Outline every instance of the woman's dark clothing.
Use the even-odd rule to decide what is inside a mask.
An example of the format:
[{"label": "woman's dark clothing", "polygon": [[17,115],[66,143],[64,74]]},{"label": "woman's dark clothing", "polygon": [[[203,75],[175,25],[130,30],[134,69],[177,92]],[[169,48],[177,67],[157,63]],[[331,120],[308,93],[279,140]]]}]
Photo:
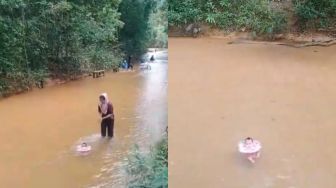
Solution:
[{"label": "woman's dark clothing", "polygon": [[[113,107],[111,103],[108,103],[108,109],[106,114],[102,114],[102,118],[106,116],[111,114],[112,116],[102,120],[101,123],[101,134],[104,138],[106,135],[106,131],[109,137],[113,137],[114,129],[114,120]],[[101,110],[99,105],[98,108],[98,112],[101,113]]]},{"label": "woman's dark clothing", "polygon": [[106,131],[109,137],[113,137],[114,127],[114,119],[108,118],[103,120],[102,119],[101,126],[101,133],[102,137],[105,137],[106,135]]}]

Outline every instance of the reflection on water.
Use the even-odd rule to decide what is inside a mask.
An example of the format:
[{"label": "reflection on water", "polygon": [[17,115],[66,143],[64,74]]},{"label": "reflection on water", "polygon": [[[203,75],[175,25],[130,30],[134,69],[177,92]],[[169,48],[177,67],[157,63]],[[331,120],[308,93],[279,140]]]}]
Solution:
[{"label": "reflection on water", "polygon": [[[152,72],[139,72],[109,73],[104,77],[94,79],[90,78],[40,90],[21,95],[11,97],[0,101],[0,149],[2,153],[0,157],[0,187],[30,187],[67,188],[95,186],[100,187],[104,184],[108,185],[111,179],[120,179],[122,166],[126,155],[137,139],[148,141],[139,137],[146,136],[134,130],[141,130],[142,122],[152,122],[147,118],[152,118],[156,122],[154,130],[161,129],[166,126],[166,117],[158,115],[163,119],[158,122],[158,116],[147,113],[154,107],[159,114],[166,109],[166,96],[147,86],[147,77],[153,77],[153,73],[166,75],[167,67],[166,62],[158,62],[152,65]],[[115,137],[111,140],[101,138],[99,134],[100,130],[100,119],[97,111],[98,97],[101,92],[107,92],[115,108],[116,117],[115,126]],[[86,142],[93,147],[89,154],[85,156],[76,156],[75,147],[82,142]],[[160,84],[166,81],[166,76],[156,75],[158,79],[165,79],[155,83],[151,82],[153,87],[165,92]],[[155,138],[158,132],[154,131],[148,139]],[[161,102],[152,103],[148,98]],[[145,124],[149,127],[154,124]]]},{"label": "reflection on water", "polygon": [[[141,118],[137,123],[137,127],[135,135],[138,145],[144,148],[148,148],[149,145],[159,140],[164,132],[167,125],[167,71],[168,67],[167,60],[167,52],[157,54],[159,53],[154,54],[156,59],[154,63],[151,63],[152,69],[151,71],[142,73],[141,76],[143,76],[145,80],[143,83],[143,89],[137,107],[137,113]],[[148,106],[152,106],[149,109]]]}]

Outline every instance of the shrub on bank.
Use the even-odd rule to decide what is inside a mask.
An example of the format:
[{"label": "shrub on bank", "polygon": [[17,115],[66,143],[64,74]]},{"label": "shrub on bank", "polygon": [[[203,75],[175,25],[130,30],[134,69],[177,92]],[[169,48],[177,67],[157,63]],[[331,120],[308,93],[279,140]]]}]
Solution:
[{"label": "shrub on bank", "polygon": [[169,20],[170,26],[180,26],[184,24],[199,22],[207,23],[207,24],[227,30],[246,30],[253,31],[260,35],[272,35],[280,32],[286,29],[287,21],[285,16],[283,13],[272,10],[268,0],[211,0],[207,1],[203,0],[198,1],[194,0],[181,1],[175,0],[169,0]]},{"label": "shrub on bank", "polygon": [[195,0],[187,0],[183,1],[175,0],[168,0],[168,21],[169,25],[174,26],[178,26],[182,24],[186,24],[200,21],[203,13],[202,11]]},{"label": "shrub on bank", "polygon": [[298,23],[301,29],[316,29],[321,28],[336,27],[336,0],[296,0],[294,1],[295,9],[295,13],[298,19]]},{"label": "shrub on bank", "polygon": [[149,188],[168,188],[168,142],[167,138],[165,138],[155,145],[148,154],[144,154],[140,153],[138,149],[136,148],[129,158],[127,168],[126,170],[127,174],[127,187],[132,188],[148,187]]},{"label": "shrub on bank", "polygon": [[28,73],[27,72],[17,71],[8,72],[5,76],[0,76],[0,97],[8,96],[9,95],[14,93],[18,93],[30,90],[34,85],[40,81],[45,79],[48,75],[45,69],[39,69],[39,70],[35,70]]}]

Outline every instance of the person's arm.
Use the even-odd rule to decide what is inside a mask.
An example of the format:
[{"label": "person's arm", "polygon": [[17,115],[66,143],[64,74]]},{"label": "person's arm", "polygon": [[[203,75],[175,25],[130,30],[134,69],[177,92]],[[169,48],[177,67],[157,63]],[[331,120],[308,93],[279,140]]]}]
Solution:
[{"label": "person's arm", "polygon": [[113,116],[112,115],[112,114],[109,114],[105,116],[101,119],[105,119]]},{"label": "person's arm", "polygon": [[101,114],[101,110],[99,104],[98,107],[98,113]]},{"label": "person's arm", "polygon": [[110,102],[108,105],[107,115],[102,118],[103,119],[105,119],[111,117],[113,120],[114,116],[113,111],[113,106]]}]

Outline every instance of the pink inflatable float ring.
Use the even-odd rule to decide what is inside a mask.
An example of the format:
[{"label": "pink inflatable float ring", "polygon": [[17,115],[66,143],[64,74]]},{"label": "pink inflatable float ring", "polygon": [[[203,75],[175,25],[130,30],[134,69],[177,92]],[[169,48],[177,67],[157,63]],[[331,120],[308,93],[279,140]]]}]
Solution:
[{"label": "pink inflatable float ring", "polygon": [[259,141],[255,140],[250,144],[245,144],[245,141],[243,140],[238,143],[238,149],[240,153],[248,154],[251,153],[255,153],[260,151],[262,147]]}]

